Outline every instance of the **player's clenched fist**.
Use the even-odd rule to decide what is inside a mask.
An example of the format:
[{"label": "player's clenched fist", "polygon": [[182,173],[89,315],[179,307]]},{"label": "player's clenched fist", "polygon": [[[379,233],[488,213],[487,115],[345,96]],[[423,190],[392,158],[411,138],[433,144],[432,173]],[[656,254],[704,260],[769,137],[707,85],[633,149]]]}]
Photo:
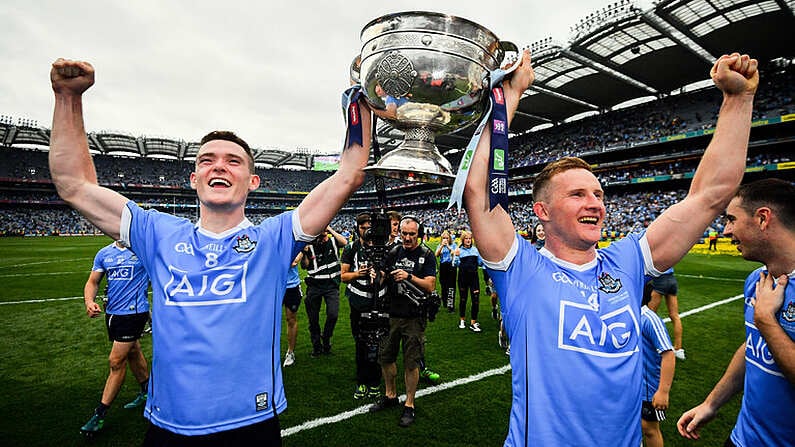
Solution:
[{"label": "player's clenched fist", "polygon": [[90,63],[83,61],[77,61],[60,58],[53,63],[50,76],[53,90],[57,94],[70,94],[79,95],[93,85],[94,81],[94,68]]},{"label": "player's clenched fist", "polygon": [[734,54],[721,56],[714,64],[710,72],[711,77],[716,86],[727,95],[736,95],[747,94],[752,96],[756,91],[759,81],[758,64],[757,60],[751,58],[746,54],[732,53]]}]

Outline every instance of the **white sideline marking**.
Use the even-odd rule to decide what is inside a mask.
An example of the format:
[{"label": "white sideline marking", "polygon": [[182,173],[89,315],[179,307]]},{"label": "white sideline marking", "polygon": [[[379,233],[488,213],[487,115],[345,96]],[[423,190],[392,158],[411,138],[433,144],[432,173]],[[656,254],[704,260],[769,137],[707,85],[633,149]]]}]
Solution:
[{"label": "white sideline marking", "polygon": [[696,275],[683,274],[675,273],[675,276],[679,277],[679,276],[683,277],[701,279],[724,281],[744,282],[746,280],[744,279],[726,278],[706,276]]},{"label": "white sideline marking", "polygon": [[[360,414],[366,414],[371,404],[367,404],[351,410],[332,416],[314,419],[306,422],[299,425],[284,429],[280,432],[283,438],[299,432],[328,424],[336,423]],[[501,367],[486,371],[450,382],[446,382],[441,384],[419,390],[416,392],[415,397],[419,397],[423,396],[480,380],[493,375],[503,374],[511,369],[510,365],[506,365]],[[401,402],[405,401],[406,395],[404,394],[398,397]]]},{"label": "white sideline marking", "polygon": [[30,266],[35,265],[47,264],[56,263],[71,262],[75,262],[79,261],[81,262],[88,259],[94,259],[92,258],[72,258],[68,259],[60,259],[34,262],[19,264],[8,265],[4,265],[0,266],[0,269],[15,268]]},{"label": "white sideline marking", "polygon": [[40,303],[49,302],[71,300],[82,299],[85,297],[79,296],[73,297],[56,298],[44,299],[38,299],[18,301],[4,302],[0,302],[0,305],[21,304]]},{"label": "white sideline marking", "polygon": [[[319,427],[325,425],[339,422],[361,414],[367,414],[369,405],[366,405],[332,416],[314,419],[295,426],[284,429],[280,432],[283,438],[303,431]],[[506,365],[501,367],[489,370],[450,382],[445,382],[441,384],[427,388],[422,389],[417,391],[415,397],[420,397],[483,379],[487,377],[505,373],[511,369],[510,365]],[[718,301],[681,313],[680,318],[694,314],[725,304],[744,298],[744,295],[739,295]],[[400,401],[405,401],[406,394],[399,396]],[[663,322],[670,322],[670,318],[665,318]]]},{"label": "white sideline marking", "polygon": [[20,277],[39,276],[55,276],[64,275],[79,274],[83,274],[86,272],[83,270],[76,271],[52,272],[26,273],[10,274],[0,274],[0,278]]},{"label": "white sideline marking", "polygon": [[[719,301],[714,302],[707,305],[684,312],[680,314],[680,319],[690,315],[721,305],[744,298],[744,295],[737,295],[732,297]],[[668,316],[662,321],[666,323],[672,321]]]}]

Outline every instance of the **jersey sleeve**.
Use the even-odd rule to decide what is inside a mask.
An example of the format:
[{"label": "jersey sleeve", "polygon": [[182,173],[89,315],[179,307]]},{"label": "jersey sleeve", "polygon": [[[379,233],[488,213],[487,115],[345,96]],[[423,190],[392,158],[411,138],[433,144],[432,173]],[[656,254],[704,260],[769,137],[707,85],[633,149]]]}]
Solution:
[{"label": "jersey sleeve", "polygon": [[661,319],[654,313],[651,317],[647,318],[648,322],[644,327],[644,335],[650,339],[658,354],[666,351],[673,350],[671,339]]},{"label": "jersey sleeve", "polygon": [[104,263],[103,258],[104,260],[104,248],[97,252],[94,258],[92,269],[92,271],[103,272],[105,271]]},{"label": "jersey sleeve", "polygon": [[430,250],[426,249],[424,256],[425,260],[422,267],[421,273],[423,278],[430,276],[436,276],[436,264],[435,257]]}]

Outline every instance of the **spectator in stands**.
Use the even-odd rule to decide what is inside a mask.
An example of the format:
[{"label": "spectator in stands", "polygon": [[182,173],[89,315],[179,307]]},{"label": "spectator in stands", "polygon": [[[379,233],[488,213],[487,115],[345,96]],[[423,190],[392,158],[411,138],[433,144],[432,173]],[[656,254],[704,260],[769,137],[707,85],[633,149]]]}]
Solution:
[{"label": "spectator in stands", "polygon": [[743,392],[742,403],[735,426],[724,446],[748,447],[753,446],[790,446],[795,438],[795,427],[792,423],[792,416],[795,412],[795,301],[795,288],[792,283],[795,278],[795,211],[795,186],[790,182],[778,179],[766,179],[742,185],[726,209],[727,222],[724,235],[731,238],[744,259],[765,264],[747,276],[744,287],[745,305],[744,309],[745,336],[722,377],[702,403],[684,413],[677,423],[679,434],[688,439],[699,439],[701,429],[717,415],[717,411],[736,394]]},{"label": "spectator in stands", "polygon": [[110,371],[99,403],[90,419],[80,429],[85,435],[93,435],[103,428],[106,414],[119,392],[124,382],[128,364],[140,386],[140,391],[134,400],[124,405],[125,409],[139,408],[146,402],[149,376],[147,363],[142,351],[139,340],[150,317],[148,296],[149,278],[140,259],[119,240],[99,250],[95,257],[92,269],[84,288],[84,297],[86,312],[91,319],[102,315],[102,309],[96,300],[102,278],[107,277],[106,327],[112,346],[109,358]]},{"label": "spectator in stands", "polygon": [[[98,185],[82,117],[82,95],[94,82],[94,68],[87,62],[59,59],[53,63],[50,75],[55,101],[49,158],[52,179],[61,197],[112,238],[124,240],[143,262],[152,282],[154,310],[153,321],[154,364],[145,416],[151,421],[143,445],[199,444],[282,445],[278,414],[286,408],[279,353],[281,307],[289,266],[304,244],[323,231],[362,181],[370,149],[353,142],[342,154],[339,170],[309,193],[296,210],[268,219],[257,227],[245,218],[245,205],[248,194],[260,186],[249,144],[230,132],[212,132],[202,139],[190,181],[200,201],[200,218],[197,225],[164,213],[145,211],[119,193]],[[364,142],[370,142],[370,113],[360,113]]]},{"label": "spectator in stands", "polygon": [[[601,225],[605,216],[604,193],[589,164],[578,158],[564,158],[550,164],[533,180],[534,212],[543,223],[546,235],[545,249],[537,252],[532,245],[518,237],[506,211],[500,205],[490,210],[486,184],[491,140],[489,127],[485,130],[472,161],[463,197],[473,231],[500,298],[511,345],[514,397],[507,444],[528,445],[589,445],[636,446],[641,444],[641,429],[627,430],[626,421],[636,420],[640,406],[641,364],[637,326],[645,275],[655,276],[674,265],[702,236],[705,227],[722,211],[743,178],[754,97],[758,83],[757,61],[737,53],[720,57],[713,66],[710,74],[724,97],[716,130],[693,178],[687,198],[666,210],[663,216],[651,223],[644,234],[631,235],[597,252],[594,244],[601,238]],[[505,97],[509,121],[514,115],[520,98],[534,78],[528,51],[524,53],[521,65],[506,82]],[[622,333],[600,334],[604,319],[610,318],[612,328],[623,327]],[[582,402],[588,402],[588,411],[582,411]],[[566,413],[566,418],[548,417]],[[615,340],[604,344],[592,341]]]}]

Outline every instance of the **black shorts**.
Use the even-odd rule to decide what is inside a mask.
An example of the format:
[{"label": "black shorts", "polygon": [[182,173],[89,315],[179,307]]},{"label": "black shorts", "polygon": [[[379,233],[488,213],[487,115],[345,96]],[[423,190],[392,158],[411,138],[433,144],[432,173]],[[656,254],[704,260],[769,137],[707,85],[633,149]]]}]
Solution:
[{"label": "black shorts", "polygon": [[204,435],[190,436],[180,435],[154,425],[150,423],[143,442],[143,447],[157,447],[161,446],[180,447],[252,446],[277,447],[282,445],[281,436],[281,431],[278,416],[260,422],[239,428]]},{"label": "black shorts", "polygon": [[647,401],[642,401],[641,418],[646,421],[655,422],[660,422],[666,420],[666,414],[664,410],[658,410],[653,407],[651,402]]},{"label": "black shorts", "polygon": [[664,274],[652,279],[652,290],[660,294],[665,295],[677,295],[678,291],[678,283],[674,275],[669,273],[670,274]]},{"label": "black shorts", "polygon": [[301,288],[299,284],[298,286],[287,288],[284,295],[283,301],[283,305],[293,313],[297,312],[300,307],[302,297],[301,292]]},{"label": "black shorts", "polygon": [[150,320],[150,312],[122,315],[106,314],[106,325],[108,336],[110,341],[127,342],[132,342],[139,339],[142,335],[145,324]]}]

